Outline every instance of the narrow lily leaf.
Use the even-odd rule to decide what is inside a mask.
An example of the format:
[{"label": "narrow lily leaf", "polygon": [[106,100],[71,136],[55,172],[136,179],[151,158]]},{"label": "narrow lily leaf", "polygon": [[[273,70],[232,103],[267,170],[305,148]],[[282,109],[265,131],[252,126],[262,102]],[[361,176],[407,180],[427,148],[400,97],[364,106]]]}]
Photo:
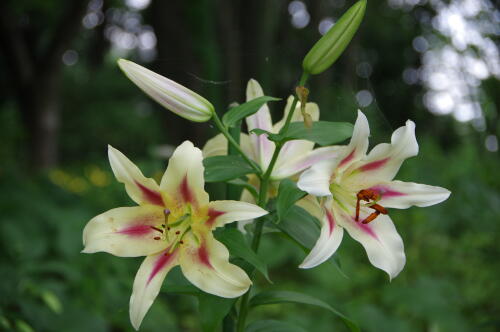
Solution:
[{"label": "narrow lily leaf", "polygon": [[250,132],[260,135],[266,135],[269,140],[276,142],[284,142],[294,140],[308,140],[316,143],[321,146],[329,145],[341,142],[352,136],[353,128],[352,124],[345,122],[316,121],[312,123],[312,127],[310,128],[306,127],[303,122],[294,122],[290,124],[286,136],[282,134],[276,134],[260,129],[254,129]]},{"label": "narrow lily leaf", "polygon": [[350,331],[360,332],[360,328],[350,319],[327,303],[312,296],[298,292],[288,291],[271,290],[262,292],[252,297],[249,305],[254,306],[270,304],[287,303],[295,303],[313,305],[327,310],[340,318]]},{"label": "narrow lily leaf", "polygon": [[318,121],[313,123],[312,128],[308,128],[301,122],[297,122],[291,123],[285,138],[284,139],[285,141],[302,139],[314,142],[321,146],[329,145],[341,142],[352,136],[353,128],[352,124],[344,122],[338,122]]},{"label": "narrow lily leaf", "polygon": [[283,140],[284,136],[283,136],[279,134],[275,134],[259,128],[256,128],[252,130],[249,132],[258,135],[265,135],[267,136],[269,140],[276,142],[284,141]]},{"label": "narrow lily leaf", "polygon": [[251,100],[247,102],[232,108],[227,112],[224,115],[222,119],[223,122],[226,126],[231,127],[235,125],[239,121],[255,113],[267,102],[281,100],[278,98],[267,96],[262,96]]},{"label": "narrow lily leaf", "polygon": [[[285,235],[301,248],[304,252],[309,253],[315,244],[320,234],[320,222],[316,218],[300,207],[294,205],[289,208],[289,212],[286,214],[286,218],[284,218],[278,223],[270,223],[268,224],[273,225],[283,232]],[[328,260],[333,264],[340,274],[347,278],[347,277],[341,269],[337,254],[335,254]]]},{"label": "narrow lily leaf", "polygon": [[225,181],[233,179],[238,178],[247,174],[251,173],[255,173],[255,170],[248,165],[240,156],[234,155],[229,155],[227,156],[216,156],[205,158],[203,162],[205,169],[205,182],[218,182]]},{"label": "narrow lily leaf", "polygon": [[258,195],[256,188],[246,181],[238,178],[229,181],[226,183],[232,184],[230,185],[240,186],[244,188],[250,192],[253,197],[257,199]]},{"label": "narrow lily leaf", "polygon": [[366,0],[360,0],[349,9],[312,48],[305,57],[303,61],[303,67],[304,71],[310,74],[318,74],[326,70],[335,62],[345,49],[350,42],[357,30],[363,18],[366,7]]},{"label": "narrow lily leaf", "polygon": [[262,320],[258,321],[254,321],[246,327],[245,332],[306,332],[306,330],[294,324],[282,321],[274,320]]},{"label": "narrow lily leaf", "polygon": [[304,197],[306,193],[298,188],[295,182],[294,182],[289,179],[286,179],[280,182],[276,203],[278,222],[282,220],[287,214],[292,206],[300,199]]},{"label": "narrow lily leaf", "polygon": [[229,312],[236,299],[232,298],[224,298],[205,293],[201,293],[198,297],[198,301],[200,318],[201,327],[203,332],[212,332],[217,330],[221,323],[223,319]]},{"label": "narrow lily leaf", "polygon": [[243,259],[249,263],[253,266],[270,282],[271,282],[269,278],[266,264],[260,260],[260,259],[248,244],[243,235],[240,231],[234,228],[226,228],[217,233],[217,239],[225,245],[233,255]]},{"label": "narrow lily leaf", "polygon": [[310,250],[314,245],[320,233],[320,225],[319,221],[305,210],[297,206],[290,207],[286,217],[279,222],[276,226],[278,228],[297,242],[302,246]]}]

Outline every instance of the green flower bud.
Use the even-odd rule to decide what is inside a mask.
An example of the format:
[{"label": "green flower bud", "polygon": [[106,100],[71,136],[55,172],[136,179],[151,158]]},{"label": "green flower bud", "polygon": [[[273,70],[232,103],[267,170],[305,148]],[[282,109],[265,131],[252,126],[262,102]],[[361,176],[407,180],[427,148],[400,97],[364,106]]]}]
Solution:
[{"label": "green flower bud", "polygon": [[360,24],[363,18],[366,6],[366,0],[360,0],[349,9],[329,30],[312,48],[305,57],[302,64],[304,71],[310,74],[318,74],[329,68],[339,57],[352,39]]}]

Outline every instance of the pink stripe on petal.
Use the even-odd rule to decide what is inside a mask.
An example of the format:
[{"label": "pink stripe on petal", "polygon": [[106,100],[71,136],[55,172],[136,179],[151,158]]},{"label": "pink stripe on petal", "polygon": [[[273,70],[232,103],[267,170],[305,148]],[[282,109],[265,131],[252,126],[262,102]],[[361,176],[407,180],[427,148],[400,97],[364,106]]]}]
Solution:
[{"label": "pink stripe on petal", "polygon": [[221,211],[220,211],[210,208],[208,211],[208,218],[206,222],[207,226],[212,227],[218,217],[226,213]]},{"label": "pink stripe on petal", "polygon": [[353,149],[351,153],[347,156],[339,163],[339,167],[342,167],[343,166],[353,159],[355,153],[355,149]]},{"label": "pink stripe on petal", "polygon": [[180,184],[179,190],[181,195],[184,202],[188,203],[188,202],[193,204],[197,203],[195,201],[194,195],[190,187],[189,188],[188,178],[186,174]]},{"label": "pink stripe on petal", "polygon": [[329,228],[329,234],[331,235],[333,231],[335,226],[335,222],[333,216],[330,211],[326,210],[326,214],[328,222]]},{"label": "pink stripe on petal", "polygon": [[361,222],[357,222],[353,216],[352,220],[353,224],[354,222],[358,228],[375,239],[378,240],[378,237],[369,224],[364,224]]},{"label": "pink stripe on petal", "polygon": [[408,194],[400,192],[390,189],[392,188],[381,186],[377,186],[370,188],[370,189],[376,192],[382,197],[393,197],[404,196]]},{"label": "pink stripe on petal", "polygon": [[380,160],[368,163],[360,167],[359,170],[364,171],[371,171],[376,170],[385,165],[390,158],[385,158]]},{"label": "pink stripe on petal", "polygon": [[161,194],[158,192],[150,189],[140,183],[136,181],[134,181],[135,183],[139,188],[142,192],[143,196],[144,199],[148,202],[155,205],[163,206],[164,204]]},{"label": "pink stripe on petal", "polygon": [[134,237],[138,237],[143,236],[152,232],[153,230],[150,225],[148,225],[142,224],[144,225],[140,225],[130,226],[116,232],[117,233],[126,235]]},{"label": "pink stripe on petal", "polygon": [[165,252],[160,255],[155,262],[152,270],[148,278],[147,284],[149,284],[152,280],[167,264],[171,263],[174,258],[175,258],[177,251],[177,249],[170,253],[169,252],[170,246]]},{"label": "pink stripe on petal", "polygon": [[201,263],[206,266],[210,268],[213,268],[211,263],[210,262],[207,248],[205,243],[202,243],[198,250],[198,258]]}]

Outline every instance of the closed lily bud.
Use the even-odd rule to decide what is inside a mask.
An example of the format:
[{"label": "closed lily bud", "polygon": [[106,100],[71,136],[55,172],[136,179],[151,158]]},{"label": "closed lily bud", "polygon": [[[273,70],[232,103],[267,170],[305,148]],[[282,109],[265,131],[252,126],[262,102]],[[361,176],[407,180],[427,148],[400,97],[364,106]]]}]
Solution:
[{"label": "closed lily bud", "polygon": [[211,119],[214,113],[214,107],[210,102],[201,96],[181,85],[171,80],[141,66],[133,62],[123,59],[119,59],[118,64],[121,69],[129,79],[137,85],[140,89],[165,108],[188,120],[196,122],[205,122]]},{"label": "closed lily bud", "polygon": [[311,49],[305,57],[303,61],[303,67],[304,71],[310,74],[318,74],[329,68],[339,57],[352,39],[360,24],[363,18],[366,6],[366,0],[360,0],[349,9]]}]

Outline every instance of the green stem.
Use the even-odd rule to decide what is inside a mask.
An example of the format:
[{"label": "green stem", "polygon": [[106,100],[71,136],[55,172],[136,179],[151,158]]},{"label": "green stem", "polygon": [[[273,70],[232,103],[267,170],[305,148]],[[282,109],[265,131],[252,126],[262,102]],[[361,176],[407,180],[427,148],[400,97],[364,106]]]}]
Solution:
[{"label": "green stem", "polygon": [[246,155],[241,149],[239,145],[230,134],[228,130],[222,122],[218,116],[214,111],[214,115],[213,118],[214,122],[217,127],[226,138],[228,141],[234,148],[243,158],[257,173],[257,174],[261,174],[261,170],[259,166]]},{"label": "green stem", "polygon": [[[266,171],[261,177],[258,204],[259,206],[264,208],[267,203],[267,195],[270,178],[275,165],[278,159],[279,154],[283,146],[282,142],[276,142],[276,147],[271,159],[270,163]],[[249,301],[250,289],[241,297],[240,310],[238,315],[237,328],[237,332],[244,332],[246,318],[249,310]],[[259,247],[264,223],[262,220],[257,222],[255,228],[251,246],[254,251],[257,252]],[[298,97],[294,92],[294,98],[284,125],[279,134],[285,134],[288,130],[294,112],[298,101]],[[304,72],[301,76],[299,83],[299,87],[305,85],[309,75]],[[252,279],[253,275],[250,276]]]}]

